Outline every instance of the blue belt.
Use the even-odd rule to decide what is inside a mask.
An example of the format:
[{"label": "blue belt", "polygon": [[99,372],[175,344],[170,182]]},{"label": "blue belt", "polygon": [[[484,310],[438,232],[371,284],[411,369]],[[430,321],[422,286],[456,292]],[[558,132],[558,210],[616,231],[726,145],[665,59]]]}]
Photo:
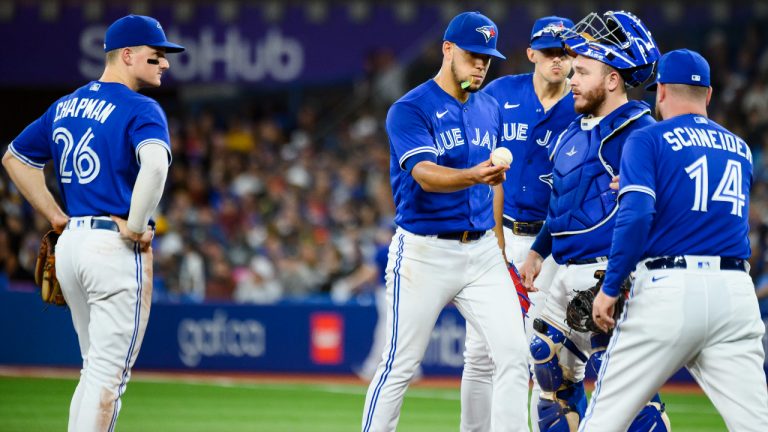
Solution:
[{"label": "blue belt", "polygon": [[[114,231],[119,233],[119,228],[116,222],[111,220],[95,219],[90,219],[90,229],[101,229]],[[69,229],[73,228],[72,219],[67,224],[67,228]]]},{"label": "blue belt", "polygon": [[459,232],[454,232],[437,234],[438,239],[457,240],[464,243],[477,240],[481,238],[485,235],[486,231],[463,231]]},{"label": "blue belt", "polygon": [[[650,270],[681,268],[689,268],[685,256],[668,256],[653,259],[645,263],[646,268]],[[737,258],[724,257],[720,257],[720,270],[734,270],[747,272],[746,260]]]},{"label": "blue belt", "polygon": [[513,231],[514,235],[536,236],[541,230],[544,224],[544,221],[525,222],[517,221],[513,221],[503,218],[503,225]]},{"label": "blue belt", "polygon": [[581,265],[594,264],[608,261],[608,257],[604,256],[591,258],[583,259],[571,259],[567,260],[566,265]]}]

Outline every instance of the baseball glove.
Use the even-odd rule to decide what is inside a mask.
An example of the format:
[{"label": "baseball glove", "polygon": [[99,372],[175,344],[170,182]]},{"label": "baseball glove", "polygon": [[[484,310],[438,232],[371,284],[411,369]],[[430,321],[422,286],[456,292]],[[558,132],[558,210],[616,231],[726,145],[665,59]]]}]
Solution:
[{"label": "baseball glove", "polygon": [[41,297],[44,302],[61,306],[65,306],[66,302],[62,293],[59,282],[56,276],[55,261],[55,247],[60,235],[57,232],[50,230],[42,237],[35,268],[35,282],[41,289]]},{"label": "baseball glove", "polygon": [[[593,305],[594,299],[604,283],[605,274],[605,270],[596,270],[594,276],[597,280],[596,284],[587,290],[577,291],[573,299],[568,303],[566,313],[566,322],[569,327],[579,332],[585,332],[604,333],[594,322],[592,317]],[[620,293],[614,309],[613,319],[617,320],[622,313],[631,284],[630,280],[628,277],[620,288]]]}]

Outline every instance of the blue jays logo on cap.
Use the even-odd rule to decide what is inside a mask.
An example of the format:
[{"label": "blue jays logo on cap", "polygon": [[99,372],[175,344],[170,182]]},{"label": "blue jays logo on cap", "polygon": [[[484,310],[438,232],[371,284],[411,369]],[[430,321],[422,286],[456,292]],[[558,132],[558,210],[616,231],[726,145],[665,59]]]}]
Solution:
[{"label": "blue jays logo on cap", "polygon": [[679,49],[667,53],[662,56],[658,63],[658,69],[655,82],[645,88],[650,91],[655,91],[657,84],[681,84],[695,86],[710,87],[710,69],[708,63],[705,58],[698,53],[694,51],[686,49]]},{"label": "blue jays logo on cap", "polygon": [[496,31],[494,27],[492,26],[484,26],[476,29],[476,31],[480,32],[485,37],[486,43],[496,36]]},{"label": "blue jays logo on cap", "polygon": [[573,27],[573,22],[569,19],[556,16],[548,16],[539,19],[535,22],[531,32],[530,43],[531,48],[539,50],[554,48],[563,48],[563,43],[560,36],[565,30]]},{"label": "blue jays logo on cap", "polygon": [[157,20],[151,17],[138,15],[129,15],[115,21],[107,30],[105,36],[104,48],[105,52],[120,48],[135,46],[147,46],[164,48],[166,52],[171,53],[181,52],[185,50],[183,46],[169,42],[166,37],[161,25]]},{"label": "blue jays logo on cap", "polygon": [[479,12],[465,12],[458,15],[452,19],[447,28],[443,40],[453,43],[465,51],[493,56],[502,59],[506,59],[496,48],[498,37],[498,29],[494,22]]}]

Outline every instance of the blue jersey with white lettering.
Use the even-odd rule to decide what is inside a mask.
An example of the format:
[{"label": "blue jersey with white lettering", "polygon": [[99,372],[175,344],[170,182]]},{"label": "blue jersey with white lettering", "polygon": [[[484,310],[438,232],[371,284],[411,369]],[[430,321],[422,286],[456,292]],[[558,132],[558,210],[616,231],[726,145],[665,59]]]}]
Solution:
[{"label": "blue jersey with white lettering", "polygon": [[552,183],[552,163],[549,159],[547,149],[576,117],[572,93],[569,92],[546,112],[535,92],[533,82],[533,73],[501,77],[491,82],[484,91],[494,97],[500,105],[503,124],[501,146],[507,147],[513,155],[513,162],[506,174],[504,185],[504,215],[513,220],[527,222],[544,220],[546,217]]},{"label": "blue jersey with white lettering", "polygon": [[170,159],[169,136],[167,122],[164,112],[156,101],[133,91],[123,84],[94,81],[57,101],[38,119],[29,125],[9,146],[9,151],[27,165],[41,169],[52,158],[67,215],[72,216],[115,215],[126,218],[129,212],[133,187],[139,170],[138,153],[141,147],[148,144],[159,144],[168,149]]},{"label": "blue jersey with white lettering", "polygon": [[748,258],[750,254],[748,214],[753,167],[751,151],[744,141],[713,121],[700,115],[688,114],[669,119],[635,132],[628,138],[621,163],[620,194],[635,191],[648,194],[655,199],[655,215],[643,257],[673,256],[686,254]]},{"label": "blue jersey with white lettering", "polygon": [[475,185],[452,193],[437,193],[424,191],[405,166],[413,167],[415,161],[430,161],[442,166],[458,169],[469,168],[489,159],[491,151],[495,148],[500,132],[500,116],[498,103],[489,95],[482,93],[472,93],[467,101],[463,104],[441,89],[434,80],[429,80],[407,93],[390,108],[385,122],[390,144],[390,175],[396,209],[395,224],[409,231],[423,236],[450,232],[487,230],[494,226],[492,199],[493,191],[491,186],[483,184]]}]

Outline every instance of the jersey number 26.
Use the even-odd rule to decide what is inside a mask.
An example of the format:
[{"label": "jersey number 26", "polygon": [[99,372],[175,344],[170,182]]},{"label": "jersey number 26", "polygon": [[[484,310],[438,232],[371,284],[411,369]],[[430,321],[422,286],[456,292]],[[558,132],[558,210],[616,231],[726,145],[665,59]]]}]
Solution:
[{"label": "jersey number 26", "polygon": [[[86,131],[75,146],[73,137],[70,131],[63,127],[57,127],[53,133],[53,140],[58,144],[63,144],[63,149],[59,166],[60,181],[63,183],[72,183],[73,168],[79,184],[87,184],[94,180],[98,175],[100,171],[100,161],[98,156],[94,150],[89,147],[89,143],[93,139],[94,135],[91,127]],[[70,153],[72,153],[72,158],[71,163],[68,163]]]}]

